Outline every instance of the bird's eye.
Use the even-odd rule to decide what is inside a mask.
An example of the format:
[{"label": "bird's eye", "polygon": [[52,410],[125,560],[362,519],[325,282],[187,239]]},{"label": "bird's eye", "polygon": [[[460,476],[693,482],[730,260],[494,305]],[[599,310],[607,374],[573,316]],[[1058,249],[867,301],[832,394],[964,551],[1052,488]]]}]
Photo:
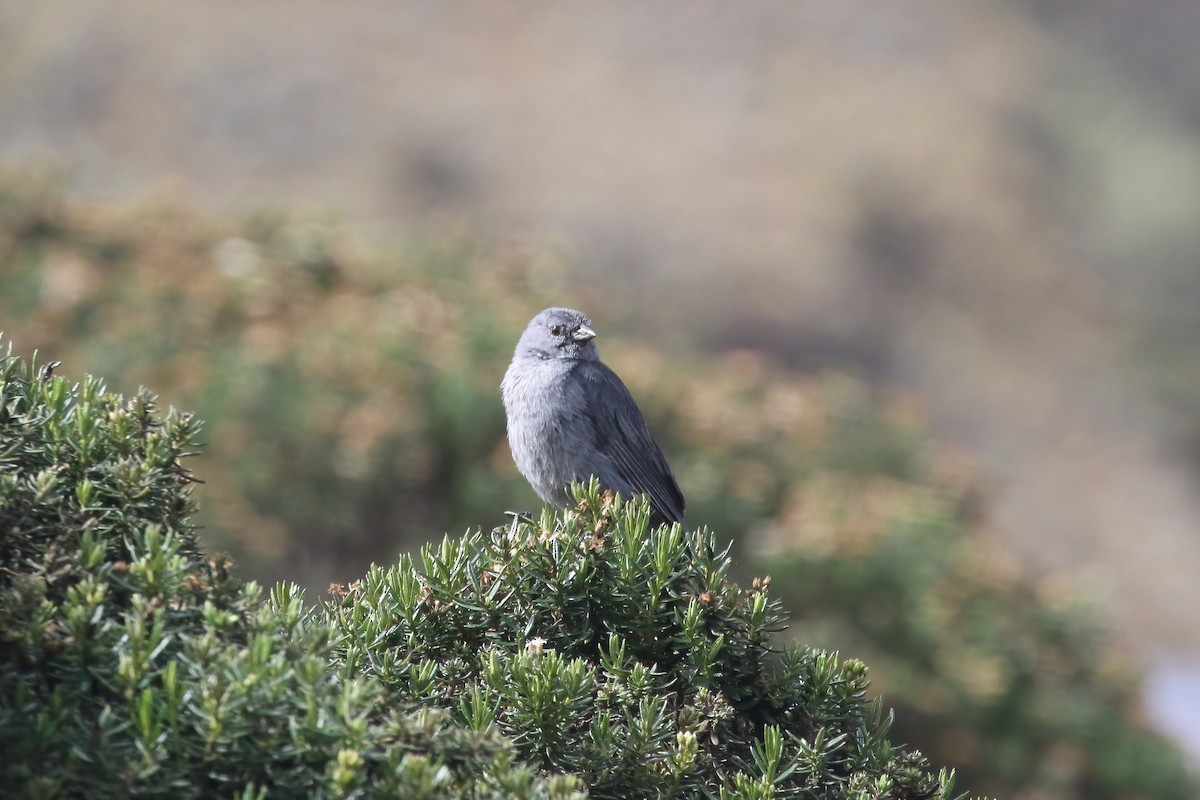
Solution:
[{"label": "bird's eye", "polygon": [[549,331],[552,336],[557,337],[563,334],[563,326],[557,324],[550,326]]}]

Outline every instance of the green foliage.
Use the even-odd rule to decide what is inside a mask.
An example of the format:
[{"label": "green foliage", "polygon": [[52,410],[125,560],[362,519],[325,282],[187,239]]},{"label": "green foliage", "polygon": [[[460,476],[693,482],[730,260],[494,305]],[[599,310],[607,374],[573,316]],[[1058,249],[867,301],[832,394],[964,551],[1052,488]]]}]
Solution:
[{"label": "green foliage", "polygon": [[745,592],[727,578],[730,562],[710,534],[673,527],[648,531],[648,508],[640,502],[625,506],[593,485],[578,494],[579,508],[561,518],[545,513],[536,521],[517,518],[489,533],[446,539],[389,569],[375,568],[328,607],[345,677],[371,676],[389,687],[389,704],[440,706],[470,730],[500,729],[530,764],[582,775],[593,798],[696,796],[712,793],[722,797],[925,798],[950,796],[950,777],[929,774],[923,757],[891,747],[878,703],[866,703],[866,668],[859,662],[805,649],[789,649],[777,658],[769,644],[783,617],[761,581]]},{"label": "green foliage", "polygon": [[306,610],[299,589],[280,585],[266,602],[258,585],[234,580],[222,559],[203,560],[189,519],[191,475],[180,463],[192,450],[199,425],[193,417],[173,412],[159,420],[145,391],[125,400],[90,378],[74,386],[10,355],[0,358],[0,686],[0,794],[21,798],[236,797],[579,797],[574,779],[531,770],[515,759],[513,746],[493,729],[455,725],[450,714],[431,707],[403,712],[389,704],[379,681],[341,678],[329,670],[334,631]]}]

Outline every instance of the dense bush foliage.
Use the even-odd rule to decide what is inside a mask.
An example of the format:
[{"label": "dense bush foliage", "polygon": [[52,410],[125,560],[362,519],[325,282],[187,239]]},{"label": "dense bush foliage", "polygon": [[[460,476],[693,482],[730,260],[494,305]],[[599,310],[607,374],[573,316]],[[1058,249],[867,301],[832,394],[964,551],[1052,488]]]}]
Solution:
[{"label": "dense bush foliage", "polygon": [[375,568],[329,609],[339,629],[339,656],[349,675],[364,674],[382,679],[400,703],[445,706],[474,731],[499,727],[533,764],[584,775],[592,797],[699,796],[719,785],[726,794],[753,797],[946,797],[950,787],[947,776],[930,775],[921,756],[891,747],[878,703],[866,703],[866,667],[826,653],[794,648],[772,654],[771,635],[783,618],[760,580],[745,592],[728,579],[729,556],[717,553],[713,535],[674,528],[648,530],[648,508],[624,506],[592,486],[565,520],[546,512],[536,522],[514,518],[510,526],[425,547],[416,563],[404,557],[393,569]]},{"label": "dense bush foliage", "polygon": [[357,577],[371,560],[391,562],[398,549],[442,532],[504,524],[504,508],[533,508],[537,502],[507,455],[497,386],[517,335],[531,314],[544,305],[570,303],[594,312],[603,354],[631,386],[666,449],[688,498],[689,520],[732,536],[743,574],[766,571],[795,618],[791,634],[871,663],[874,684],[899,711],[896,732],[937,760],[960,768],[960,784],[977,791],[1028,798],[1185,798],[1199,793],[1177,750],[1145,727],[1130,666],[1066,589],[1052,579],[1018,574],[974,532],[981,497],[967,468],[928,445],[914,403],[878,395],[845,375],[797,376],[761,354],[733,352],[702,359],[614,340],[613,310],[567,291],[565,271],[543,254],[485,246],[452,231],[433,244],[385,254],[330,223],[261,216],[237,223],[211,221],[161,205],[117,213],[69,204],[51,183],[0,173],[0,319],[22,344],[95,371],[126,389],[144,382],[205,418],[203,533],[210,549],[232,549],[253,574],[290,577],[312,588]]},{"label": "dense bush foliage", "polygon": [[0,360],[0,744],[0,786],[7,795],[25,797],[576,797],[580,777],[593,797],[852,798],[947,798],[952,780],[931,774],[922,756],[891,747],[877,705],[865,703],[866,671],[861,663],[799,648],[774,657],[769,640],[781,617],[761,581],[745,593],[727,579],[729,562],[709,535],[672,528],[648,532],[648,509],[583,492],[579,511],[442,542],[389,569],[376,568],[317,615],[305,609],[299,589],[280,585],[265,603],[256,584],[235,581],[222,561],[200,556],[189,520],[191,478],[180,462],[193,445],[198,423],[189,415],[153,416],[153,399],[143,392],[126,401],[90,378],[74,387],[9,355]]},{"label": "dense bush foliage", "polygon": [[25,798],[232,797],[447,797],[451,796],[576,797],[573,778],[536,775],[516,761],[512,744],[490,729],[467,730],[436,709],[405,711],[388,703],[379,681],[343,678],[330,669],[332,630],[306,610],[299,589],[280,586],[266,603],[257,584],[237,582],[221,559],[202,558],[189,519],[191,477],[179,462],[193,447],[198,422],[186,414],[155,418],[152,398],[143,392],[127,400],[109,393],[91,377],[73,387],[61,378],[43,377],[12,355],[0,359],[0,746],[0,795]]}]

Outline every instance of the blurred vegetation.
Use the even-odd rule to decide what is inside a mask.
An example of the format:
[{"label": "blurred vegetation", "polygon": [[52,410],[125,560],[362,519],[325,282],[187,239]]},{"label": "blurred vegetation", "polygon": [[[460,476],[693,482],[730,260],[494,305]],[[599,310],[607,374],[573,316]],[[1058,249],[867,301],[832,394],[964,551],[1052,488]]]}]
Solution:
[{"label": "blurred vegetation", "polygon": [[813,646],[835,646],[872,664],[878,679],[874,688],[898,708],[897,735],[958,766],[964,785],[1004,796],[1030,798],[1196,797],[1197,785],[1177,750],[1143,729],[1138,684],[1126,655],[1118,655],[1091,607],[1063,581],[1030,579],[995,549],[969,535],[972,503],[937,487],[913,485],[870,474],[824,475],[801,490],[781,521],[781,536],[766,555],[785,605],[800,612],[791,634]]},{"label": "blurred vegetation", "polygon": [[534,495],[511,466],[497,387],[517,335],[533,312],[548,304],[579,304],[598,321],[603,355],[629,383],[674,465],[688,500],[689,521],[731,536],[745,570],[771,572],[801,640],[867,660],[889,704],[900,708],[898,733],[938,761],[959,767],[963,787],[1020,798],[1186,798],[1198,791],[1174,747],[1147,729],[1137,709],[1139,684],[1089,610],[1052,580],[1018,574],[973,531],[981,494],[968,466],[929,445],[915,402],[881,396],[850,376],[791,374],[763,355],[742,350],[704,359],[610,339],[603,306],[571,295],[562,268],[544,255],[483,243],[455,231],[403,252],[381,253],[332,222],[262,216],[237,222],[204,220],[182,209],[154,206],[118,213],[68,203],[53,181],[12,174],[0,177],[0,282],[0,319],[19,345],[101,374],[124,389],[145,383],[207,420],[204,453],[195,466],[205,481],[204,539],[210,548],[233,550],[255,575],[290,577],[310,586],[345,581],[437,532],[498,525],[506,509],[535,508]]},{"label": "blurred vegetation", "polygon": [[[119,214],[70,206],[52,179],[26,175],[0,176],[0,277],[11,290],[0,296],[0,319],[20,345],[91,369],[124,388],[152,385],[171,403],[194,410],[209,426],[199,462],[210,506],[203,519],[211,546],[233,550],[257,576],[279,577],[278,563],[298,564],[314,586],[355,576],[372,560],[425,540],[431,532],[498,523],[505,508],[532,508],[539,502],[511,463],[498,387],[520,329],[544,305],[572,302],[561,265],[525,252],[486,247],[464,235],[448,234],[436,244],[397,254],[372,250],[336,224],[266,215],[223,225],[171,207],[155,206]],[[686,487],[689,516],[723,532],[741,531],[776,514],[797,478],[818,470],[856,466],[893,473],[911,469],[909,453],[920,448],[922,435],[902,420],[886,419],[857,382],[838,377],[797,378],[750,351],[704,361],[611,341],[602,316],[601,351],[636,390]]]},{"label": "blurred vegetation", "polygon": [[7,290],[0,299],[3,325],[26,346],[42,348],[134,389],[138,383],[160,387],[167,401],[187,407],[209,422],[206,449],[197,469],[205,475],[210,513],[204,520],[212,545],[237,551],[260,574],[277,561],[327,566],[326,580],[357,575],[381,547],[376,537],[387,531],[389,553],[440,531],[497,519],[522,482],[511,470],[496,482],[502,451],[503,414],[496,402],[499,375],[482,368],[503,361],[512,348],[507,335],[526,311],[510,302],[523,283],[515,261],[479,264],[486,257],[466,241],[453,239],[425,252],[393,261],[378,254],[359,254],[356,244],[330,225],[261,216],[224,228],[171,208],[153,208],[114,219],[67,209],[52,183],[0,179],[0,267]]},{"label": "blurred vegetation", "polygon": [[932,774],[923,756],[891,745],[879,702],[866,703],[866,668],[805,647],[772,652],[770,635],[783,618],[760,580],[745,592],[727,579],[730,562],[708,534],[674,527],[648,531],[648,507],[600,497],[596,484],[579,494],[579,511],[443,541],[388,569],[375,568],[321,611],[308,610],[295,584],[280,584],[265,603],[258,585],[233,579],[225,561],[202,556],[191,523],[191,476],[183,466],[200,426],[190,414],[155,415],[153,397],[112,395],[93,377],[73,385],[10,355],[0,357],[0,612],[0,793],[23,798],[231,797],[558,798],[609,798],[718,797],[733,800],[820,796],[832,800],[948,800],[953,773]]}]

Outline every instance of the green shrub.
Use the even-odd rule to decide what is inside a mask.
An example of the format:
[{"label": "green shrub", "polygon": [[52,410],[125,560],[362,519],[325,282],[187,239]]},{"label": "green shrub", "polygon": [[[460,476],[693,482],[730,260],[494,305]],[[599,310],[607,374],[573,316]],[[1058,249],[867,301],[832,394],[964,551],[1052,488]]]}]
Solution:
[{"label": "green shrub", "polygon": [[0,794],[19,798],[238,797],[447,797],[451,796],[576,797],[573,779],[536,774],[516,760],[512,744],[492,730],[463,728],[435,708],[401,710],[388,703],[379,681],[343,678],[330,669],[333,630],[305,609],[299,589],[280,586],[266,602],[258,586],[233,579],[224,560],[202,558],[189,520],[191,475],[180,463],[193,449],[198,422],[186,414],[153,415],[153,399],[143,391],[128,400],[106,392],[95,378],[74,386],[11,356],[0,358],[0,735]]},{"label": "green shrub", "polygon": [[878,703],[866,703],[866,668],[860,663],[801,648],[790,648],[777,658],[769,644],[783,617],[759,580],[746,592],[728,580],[729,556],[717,553],[713,535],[674,528],[649,531],[647,506],[625,507],[593,486],[579,495],[579,509],[562,519],[545,512],[537,522],[514,519],[511,525],[426,547],[417,563],[405,558],[393,569],[374,569],[329,610],[340,631],[339,654],[349,675],[374,675],[388,686],[397,703],[433,704],[450,709],[474,731],[500,727],[532,764],[583,775],[593,798],[699,796],[719,786],[724,797],[946,797],[951,786],[947,775],[930,775],[921,756],[891,747]]},{"label": "green shrub", "polygon": [[863,664],[801,648],[772,655],[769,637],[782,618],[761,582],[744,592],[728,580],[729,558],[716,552],[713,536],[670,528],[647,531],[648,509],[582,491],[579,510],[444,541],[389,569],[376,568],[319,613],[307,610],[297,587],[280,585],[266,601],[256,584],[236,581],[223,560],[202,558],[190,522],[192,477],[180,462],[194,448],[198,422],[174,411],[159,420],[145,391],[126,401],[90,377],[76,386],[12,357],[10,349],[0,364],[0,789],[16,797],[578,797],[582,785],[595,797],[698,797],[947,798],[953,778],[930,773],[922,756],[891,746],[878,703],[867,704]]}]

